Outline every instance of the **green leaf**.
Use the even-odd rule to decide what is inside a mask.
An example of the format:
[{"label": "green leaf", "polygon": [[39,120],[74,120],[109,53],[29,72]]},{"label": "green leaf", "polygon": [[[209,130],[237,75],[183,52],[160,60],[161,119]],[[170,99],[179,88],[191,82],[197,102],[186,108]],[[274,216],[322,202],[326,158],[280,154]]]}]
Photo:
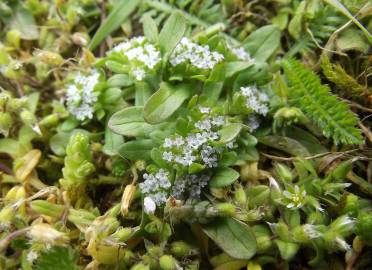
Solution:
[{"label": "green leaf", "polygon": [[152,124],[159,123],[165,120],[171,116],[182,104],[186,99],[190,97],[192,93],[193,85],[182,83],[177,85],[173,85],[165,82],[160,85],[160,89],[151,96],[148,100],[144,107],[144,118],[147,122]]},{"label": "green leaf", "polygon": [[105,132],[105,142],[102,149],[103,153],[104,153],[107,155],[112,156],[116,155],[119,148],[123,143],[124,141],[123,136],[112,132],[108,127],[106,127]]},{"label": "green leaf", "polygon": [[234,140],[239,134],[242,128],[242,125],[239,123],[232,123],[225,126],[218,132],[220,137],[220,140],[217,142],[220,143],[225,144],[230,142]]},{"label": "green leaf", "polygon": [[255,255],[256,251],[256,240],[252,230],[249,226],[243,223],[232,218],[222,218],[217,220],[212,223],[203,226],[203,231],[223,250],[229,255],[234,258],[239,259],[249,259]]},{"label": "green leaf", "polygon": [[127,143],[122,144],[118,151],[119,155],[130,160],[149,160],[151,157],[151,150],[156,146],[154,142],[152,140],[146,139],[141,139],[143,140],[138,140],[126,142]]},{"label": "green leaf", "polygon": [[109,87],[127,87],[132,85],[133,84],[133,80],[131,79],[129,75],[125,74],[116,74],[109,78],[107,82]]},{"label": "green leaf", "polygon": [[170,54],[184,35],[184,34],[186,30],[186,21],[183,15],[179,12],[175,12],[168,18],[164,25],[159,35],[159,42],[160,48],[163,54],[163,55]]},{"label": "green leaf", "polygon": [[370,45],[363,35],[361,31],[354,29],[346,29],[346,30],[339,34],[339,36],[336,40],[336,46],[342,51],[354,50],[359,51],[363,53],[367,53],[370,47]]},{"label": "green leaf", "polygon": [[233,169],[226,167],[224,168],[219,168],[215,170],[215,174],[214,174],[209,182],[209,186],[212,187],[217,188],[224,187],[228,186],[233,183],[239,178],[240,174],[236,171]]},{"label": "green leaf", "polygon": [[129,0],[125,1],[117,1],[117,4],[113,8],[113,9],[105,21],[101,25],[95,34],[91,41],[89,45],[89,49],[92,50],[96,48],[103,40],[120,26],[134,10],[140,2],[140,0]]},{"label": "green leaf", "polygon": [[74,270],[78,270],[80,269],[76,264],[78,257],[78,253],[70,248],[62,247],[54,247],[49,250],[45,249],[35,263],[33,269],[38,270],[67,270],[65,269]]},{"label": "green leaf", "polygon": [[248,68],[253,65],[253,62],[241,61],[235,61],[233,62],[228,62],[225,66],[225,77],[228,78],[229,78],[242,71]]},{"label": "green leaf", "polygon": [[158,29],[157,25],[155,21],[149,14],[146,14],[142,16],[142,20],[143,28],[144,33],[148,40],[149,40],[154,43],[158,43],[159,36]]},{"label": "green leaf", "polygon": [[15,12],[14,16],[10,24],[10,28],[18,30],[21,34],[21,38],[23,39],[30,40],[34,40],[39,38],[39,34],[38,27],[32,15],[27,9],[20,7],[18,7]]},{"label": "green leaf", "polygon": [[151,95],[151,91],[152,92],[150,87],[146,82],[140,81],[135,83],[135,106],[143,106],[148,99]]},{"label": "green leaf", "polygon": [[309,152],[308,151],[302,144],[295,140],[288,137],[281,136],[277,136],[273,135],[274,136],[268,136],[260,137],[258,138],[259,142],[266,145],[285,152],[290,154],[294,156],[298,156],[303,157],[309,156]]},{"label": "green leaf", "polygon": [[267,60],[280,46],[280,30],[277,26],[273,25],[268,25],[262,27],[251,33],[243,43],[243,47],[258,61],[263,62]]},{"label": "green leaf", "polygon": [[154,126],[149,124],[144,121],[143,112],[143,106],[132,106],[134,107],[129,107],[119,111],[112,115],[108,123],[109,128],[114,132],[121,135],[128,136],[142,136],[146,135],[154,129]]}]

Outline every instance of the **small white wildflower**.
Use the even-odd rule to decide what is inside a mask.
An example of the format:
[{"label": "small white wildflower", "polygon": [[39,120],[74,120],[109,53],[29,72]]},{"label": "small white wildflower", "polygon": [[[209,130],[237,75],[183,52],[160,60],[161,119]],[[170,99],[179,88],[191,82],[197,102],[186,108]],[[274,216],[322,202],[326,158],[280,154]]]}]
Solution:
[{"label": "small white wildflower", "polygon": [[163,152],[163,159],[169,162],[171,162],[173,159],[174,158],[172,153],[170,152]]},{"label": "small white wildflower", "polygon": [[253,62],[254,61],[249,54],[250,53],[247,53],[243,47],[239,47],[237,48],[231,48],[231,52],[240,60],[249,62]]},{"label": "small white wildflower", "polygon": [[156,205],[154,201],[151,197],[147,196],[144,199],[144,209],[145,213],[149,214],[153,214],[154,213],[156,209]]},{"label": "small white wildflower", "polygon": [[195,123],[195,127],[201,130],[204,130],[209,131],[211,129],[212,125],[211,121],[208,119],[203,119],[205,120],[201,120]]},{"label": "small white wildflower", "polygon": [[31,251],[27,253],[26,260],[31,264],[37,259],[39,255],[38,252],[34,251],[35,250],[31,250]]},{"label": "small white wildflower", "polygon": [[204,114],[206,114],[210,113],[210,111],[211,109],[207,107],[198,106],[199,111]]},{"label": "small white wildflower", "polygon": [[283,191],[283,195],[285,198],[284,200],[286,204],[287,208],[292,208],[296,209],[297,208],[301,208],[304,204],[305,203],[306,191],[299,188],[300,187],[296,185],[289,191],[287,190]]},{"label": "small white wildflower", "polygon": [[173,146],[173,142],[170,138],[166,138],[164,141],[163,146],[165,148],[169,148]]},{"label": "small white wildflower", "polygon": [[136,79],[136,80],[141,81],[142,81],[146,74],[144,70],[142,69],[135,69],[134,71],[133,69],[133,74]]},{"label": "small white wildflower", "polygon": [[252,115],[248,117],[247,121],[247,125],[249,132],[253,132],[254,131],[258,128],[260,124],[259,120],[256,115]]},{"label": "small white wildflower", "polygon": [[182,146],[185,143],[183,138],[181,136],[177,136],[174,140],[173,144],[178,147]]},{"label": "small white wildflower", "polygon": [[230,142],[226,144],[226,146],[228,149],[232,149],[234,147],[234,143],[232,142]]},{"label": "small white wildflower", "polygon": [[225,118],[222,116],[216,116],[218,117],[214,117],[211,122],[212,124],[213,125],[219,127],[219,126],[223,126],[225,122]]}]

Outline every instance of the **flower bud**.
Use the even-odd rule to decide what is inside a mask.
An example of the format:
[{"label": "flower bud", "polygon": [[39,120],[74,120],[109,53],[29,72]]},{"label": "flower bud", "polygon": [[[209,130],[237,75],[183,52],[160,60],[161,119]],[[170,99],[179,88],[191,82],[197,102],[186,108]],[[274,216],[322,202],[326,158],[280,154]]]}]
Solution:
[{"label": "flower bud", "polygon": [[126,186],[123,193],[121,203],[121,212],[123,216],[126,216],[128,213],[130,205],[134,197],[136,189],[136,187],[134,184],[130,184]]},{"label": "flower bud", "polygon": [[23,123],[26,125],[32,126],[36,124],[37,123],[36,116],[35,118],[34,114],[27,110],[23,110],[20,115],[20,117]]},{"label": "flower bud", "polygon": [[258,163],[256,162],[248,162],[242,166],[240,170],[240,177],[242,181],[256,181],[258,178],[258,169],[257,167]]},{"label": "flower bud", "polygon": [[34,54],[39,60],[48,65],[53,66],[59,66],[63,64],[64,60],[62,56],[60,54],[48,51],[41,50],[37,50]]},{"label": "flower bud", "polygon": [[57,114],[52,114],[50,115],[49,115],[45,117],[39,122],[40,126],[49,127],[51,127],[56,126],[59,122],[59,118]]},{"label": "flower bud", "polygon": [[271,238],[272,234],[268,228],[266,226],[262,225],[256,225],[251,229],[253,229],[257,244],[257,251],[258,253],[262,253],[266,251],[271,248],[272,244],[272,242]]},{"label": "flower bud", "polygon": [[116,238],[118,241],[123,242],[127,241],[132,235],[134,231],[132,228],[129,227],[123,228],[117,230],[116,232],[111,235]]},{"label": "flower bud", "polygon": [[279,239],[274,240],[279,250],[280,254],[283,259],[288,261],[292,259],[297,253],[299,249],[300,246],[298,244],[289,242],[286,242]]},{"label": "flower bud", "polygon": [[236,211],[236,206],[230,203],[219,203],[215,205],[216,210],[217,209],[219,217],[220,216],[231,217],[235,215]]},{"label": "flower bud", "polygon": [[247,204],[247,196],[245,191],[241,185],[238,185],[235,189],[234,198],[235,200],[240,206],[245,207]]},{"label": "flower bud", "polygon": [[276,163],[275,166],[275,171],[279,179],[284,183],[291,183],[293,179],[293,175],[290,169],[290,168],[285,165],[280,163]]},{"label": "flower bud", "polygon": [[29,238],[33,241],[40,243],[54,245],[64,245],[68,244],[69,240],[68,236],[66,234],[59,231],[55,229],[49,225],[44,223],[39,223],[41,224],[35,224],[31,226],[31,228],[28,233]]},{"label": "flower bud", "polygon": [[176,259],[169,255],[164,255],[160,257],[159,262],[160,268],[163,270],[175,270],[179,268],[179,265],[178,267]]},{"label": "flower bud", "polygon": [[9,131],[13,123],[13,120],[10,114],[11,113],[5,112],[0,112],[0,133],[7,137],[9,135]]},{"label": "flower bud", "polygon": [[6,104],[7,106],[7,111],[12,112],[17,112],[22,108],[26,106],[27,102],[28,101],[24,98],[10,98]]},{"label": "flower bud", "polygon": [[356,236],[353,241],[352,246],[355,251],[355,252],[360,253],[361,253],[364,246],[364,244],[362,240],[359,236]]},{"label": "flower bud", "polygon": [[71,37],[72,40],[74,44],[84,47],[88,45],[90,39],[88,34],[80,32],[75,32]]},{"label": "flower bud", "polygon": [[156,209],[156,205],[152,198],[147,196],[147,197],[144,198],[144,209],[145,213],[149,214],[153,214],[154,213]]},{"label": "flower bud", "polygon": [[185,256],[189,255],[192,249],[191,249],[190,245],[183,241],[176,241],[171,244],[171,246],[170,250],[173,255],[179,258],[181,258]]},{"label": "flower bud", "polygon": [[13,30],[8,31],[6,35],[6,39],[8,43],[18,49],[20,48],[21,36],[21,35],[20,31],[16,29],[11,29]]}]

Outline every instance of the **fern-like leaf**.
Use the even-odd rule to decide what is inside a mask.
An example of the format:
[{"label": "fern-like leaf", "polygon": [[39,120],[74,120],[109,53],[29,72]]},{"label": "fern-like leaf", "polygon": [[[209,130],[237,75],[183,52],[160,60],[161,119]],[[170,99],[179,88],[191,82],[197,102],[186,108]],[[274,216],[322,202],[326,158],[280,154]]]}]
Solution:
[{"label": "fern-like leaf", "polygon": [[286,76],[290,85],[289,100],[292,105],[300,108],[306,115],[322,129],[324,135],[328,138],[333,138],[335,144],[361,144],[363,139],[360,130],[355,127],[357,123],[357,118],[355,114],[351,112],[347,104],[337,99],[337,97],[331,94],[328,86],[321,84],[320,80],[316,74],[298,61],[293,59],[283,60],[283,65]]},{"label": "fern-like leaf", "polygon": [[341,91],[342,89],[342,94],[348,97],[353,99],[358,98],[365,97],[371,94],[366,87],[361,85],[351,76],[343,69],[341,65],[337,64],[332,64],[329,59],[325,54],[321,60],[321,65],[323,73],[327,78],[329,80],[335,84]]},{"label": "fern-like leaf", "polygon": [[60,247],[54,247],[49,250],[42,252],[40,256],[36,261],[33,269],[38,270],[77,270],[81,269],[76,265],[77,257],[78,259],[77,253],[70,248]]}]

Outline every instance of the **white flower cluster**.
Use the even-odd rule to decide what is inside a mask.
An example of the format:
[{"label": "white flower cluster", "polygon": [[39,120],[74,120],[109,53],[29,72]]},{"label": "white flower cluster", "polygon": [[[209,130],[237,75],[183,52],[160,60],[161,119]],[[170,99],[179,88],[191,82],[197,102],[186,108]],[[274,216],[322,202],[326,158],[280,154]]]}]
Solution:
[{"label": "white flower cluster", "polygon": [[265,93],[259,92],[259,90],[254,86],[250,86],[246,87],[241,87],[240,90],[241,94],[246,98],[246,106],[251,109],[255,112],[262,115],[266,115],[269,110],[267,103],[268,103],[268,97]]},{"label": "white flower cluster", "polygon": [[162,169],[161,169],[155,174],[150,174],[144,173],[143,177],[145,181],[139,184],[139,186],[143,194],[147,197],[151,198],[154,203],[159,206],[166,202],[166,201],[168,197],[168,191],[171,186],[171,183],[168,177],[169,173],[166,171]]},{"label": "white flower cluster", "polygon": [[164,141],[163,146],[165,150],[163,153],[163,159],[168,162],[173,162],[185,166],[189,166],[194,162],[204,163],[209,168],[217,166],[218,158],[218,153],[224,149],[210,146],[210,142],[215,141],[220,138],[215,129],[224,125],[225,121],[223,116],[210,117],[208,116],[194,124],[194,125],[198,132],[189,134],[185,137],[178,135],[173,138],[166,138]]},{"label": "white flower cluster", "polygon": [[177,180],[174,184],[174,185],[172,189],[172,196],[177,199],[183,199],[187,198],[185,197],[186,193],[187,193],[189,197],[195,199],[199,199],[200,197],[201,191],[208,183],[210,179],[210,177],[206,175],[201,175],[189,174],[191,175],[186,175],[186,176]]},{"label": "white flower cluster", "polygon": [[189,63],[195,67],[202,69],[212,69],[216,64],[220,62],[224,59],[223,55],[219,53],[214,51],[210,51],[209,45],[202,46],[195,43],[188,39],[189,38],[184,37],[176,47],[173,52],[170,58],[170,62],[172,66],[175,66],[184,63]]},{"label": "white flower cluster", "polygon": [[113,52],[117,52],[122,53],[126,56],[132,68],[133,75],[136,79],[140,81],[146,76],[146,72],[154,69],[157,64],[161,61],[160,53],[155,46],[150,43],[145,37],[139,36],[126,41],[119,44],[111,50],[110,49],[109,54]]},{"label": "white flower cluster", "polygon": [[76,74],[73,84],[69,84],[67,87],[67,106],[70,113],[74,115],[77,119],[82,121],[86,119],[92,119],[94,111],[94,105],[97,100],[97,94],[93,92],[95,87],[99,80],[100,75],[97,70],[93,69],[88,76],[83,76],[80,72]]}]

